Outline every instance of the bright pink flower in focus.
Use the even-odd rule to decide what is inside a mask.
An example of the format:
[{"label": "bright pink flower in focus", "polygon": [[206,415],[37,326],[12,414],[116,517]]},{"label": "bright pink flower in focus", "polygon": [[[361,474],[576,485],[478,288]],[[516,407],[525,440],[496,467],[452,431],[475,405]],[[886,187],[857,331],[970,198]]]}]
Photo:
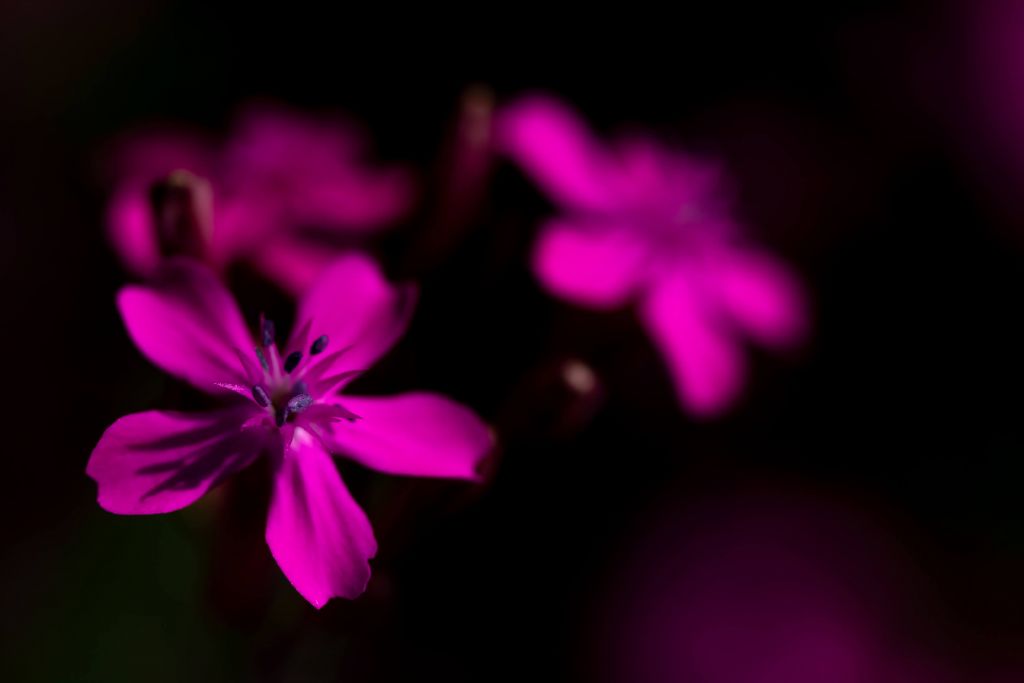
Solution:
[{"label": "bright pink flower in focus", "polygon": [[406,329],[416,294],[411,286],[391,287],[368,258],[350,254],[331,265],[299,304],[296,328],[283,348],[276,345],[273,323],[263,321],[258,342],[254,342],[231,295],[208,269],[187,260],[170,261],[153,284],[123,288],[117,301],[128,332],[140,350],[155,364],[199,389],[225,398],[223,407],[198,414],[153,411],[124,416],[106,430],[92,454],[86,471],[99,485],[98,502],[105,510],[120,514],[163,514],[188,506],[215,485],[265,454],[273,470],[272,493],[265,538],[278,565],[298,591],[318,609],[334,596],[353,598],[363,592],[370,575],[368,560],[376,554],[376,543],[368,520],[343,483],[328,453],[340,453],[372,469],[399,475],[477,480],[477,467],[493,445],[490,430],[471,410],[442,396],[420,392],[387,397],[339,396],[351,379],[384,354]]},{"label": "bright pink flower in focus", "polygon": [[366,144],[360,130],[341,121],[303,117],[283,109],[251,107],[243,112],[228,140],[220,147],[196,135],[166,132],[134,136],[125,141],[114,157],[119,181],[107,212],[111,241],[127,268],[145,279],[156,273],[164,257],[149,195],[151,185],[181,170],[209,180],[213,187],[212,225],[203,230],[209,241],[200,257],[216,270],[242,258],[294,295],[303,292],[338,254],[343,242],[387,226],[409,210],[415,192],[410,171],[400,167],[379,168],[366,164]]},{"label": "bright pink flower in focus", "polygon": [[717,195],[720,183],[716,170],[640,136],[624,139],[611,147],[601,146],[571,110],[551,99],[532,96],[507,107],[498,119],[498,143],[548,194],[565,212],[543,226],[533,254],[533,267],[542,284],[555,295],[583,306],[604,310],[635,302],[645,326],[667,362],[681,403],[699,416],[719,413],[733,402],[742,387],[745,363],[739,342],[743,336],[770,347],[788,347],[802,340],[807,326],[804,298],[799,284],[775,258],[744,243],[740,230]]}]

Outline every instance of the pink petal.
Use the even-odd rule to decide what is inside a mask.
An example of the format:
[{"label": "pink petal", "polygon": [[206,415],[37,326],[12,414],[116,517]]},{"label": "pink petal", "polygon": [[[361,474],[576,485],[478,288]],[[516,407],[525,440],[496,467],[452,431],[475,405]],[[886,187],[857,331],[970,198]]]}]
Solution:
[{"label": "pink petal", "polygon": [[107,223],[109,239],[126,268],[136,275],[145,278],[152,277],[162,261],[155,234],[148,194],[150,185],[177,170],[187,170],[202,176],[208,176],[212,168],[212,156],[209,144],[198,135],[190,131],[172,130],[156,130],[128,135],[116,142],[110,155],[112,170],[117,176],[117,184],[107,211]]},{"label": "pink petal", "polygon": [[241,425],[250,412],[237,409],[192,415],[157,411],[128,415],[118,420],[105,431],[90,457],[86,471],[99,485],[98,502],[105,509],[116,514],[154,514],[170,512],[189,505],[222,480],[245,467],[259,454],[265,441],[265,432],[258,430],[242,430]]},{"label": "pink petal", "polygon": [[303,239],[296,234],[282,233],[267,243],[265,247],[252,254],[250,260],[265,276],[293,296],[299,296],[309,290],[326,269],[338,257],[339,251],[335,248]]},{"label": "pink petal", "polygon": [[766,254],[750,251],[730,250],[717,256],[708,271],[716,287],[717,298],[732,320],[757,341],[767,346],[778,347],[792,346],[805,338],[808,326],[806,304],[802,289],[794,276],[779,262]]},{"label": "pink petal", "polygon": [[615,148],[620,170],[614,178],[614,190],[628,206],[643,207],[648,211],[660,208],[670,216],[682,213],[705,214],[722,210],[720,193],[721,173],[717,164],[675,151],[654,139],[641,135],[634,134],[618,141]]},{"label": "pink petal", "polygon": [[111,165],[120,178],[135,185],[143,190],[152,182],[176,170],[187,170],[200,176],[209,177],[215,165],[215,157],[212,144],[201,131],[175,127],[160,127],[134,132],[124,136],[115,142],[111,155]]},{"label": "pink petal", "polygon": [[510,105],[500,112],[496,121],[496,143],[499,149],[514,159],[557,202],[567,206],[596,211],[605,211],[613,207],[610,189],[615,177],[611,159],[606,151],[571,109],[556,100],[541,96],[530,96]]},{"label": "pink petal", "polygon": [[415,188],[411,172],[404,168],[377,169],[368,167],[353,166],[341,172],[337,171],[305,186],[293,209],[294,218],[299,222],[337,229],[342,232],[374,230],[393,222],[411,209]]},{"label": "pink petal", "polygon": [[266,540],[275,559],[287,578],[301,595],[318,609],[333,597],[355,598],[364,591],[370,576],[369,559],[376,554],[377,546],[368,520],[343,483],[334,463],[315,438],[302,429],[296,429],[290,445],[279,461],[275,475],[266,531]]},{"label": "pink petal", "polygon": [[248,379],[234,349],[244,352],[253,349],[253,343],[234,300],[215,275],[203,266],[184,260],[173,260],[163,269],[157,281],[150,285],[133,285],[122,288],[118,294],[118,305],[126,327],[135,344],[144,355],[167,372],[192,384],[198,389],[213,393],[223,391],[216,383],[246,384]]},{"label": "pink petal", "polygon": [[365,146],[362,132],[349,121],[338,117],[314,117],[273,103],[254,103],[246,106],[236,120],[234,133],[225,151],[226,162],[233,173],[276,173],[283,170],[322,169],[341,160],[348,161],[358,156]]},{"label": "pink petal", "polygon": [[300,115],[281,107],[257,105],[248,107],[240,118],[238,131],[225,152],[226,164],[234,186],[259,196],[275,195],[286,209],[287,219],[303,227],[319,227],[349,230],[371,230],[396,219],[410,208],[413,195],[412,176],[408,169],[400,167],[378,168],[364,162],[367,138],[360,128],[343,119]]},{"label": "pink petal", "polygon": [[612,308],[623,304],[635,293],[645,274],[648,251],[644,244],[626,230],[609,228],[597,224],[557,219],[548,222],[540,232],[532,256],[534,270],[539,280],[552,294],[581,305],[597,308]]},{"label": "pink petal", "polygon": [[361,418],[354,422],[333,422],[323,436],[329,448],[375,470],[398,475],[453,478],[474,480],[478,478],[477,468],[495,445],[492,433],[485,423],[468,408],[440,395],[425,393],[408,393],[389,397],[344,397],[344,406]]},{"label": "pink petal", "polygon": [[[366,370],[389,349],[405,331],[411,316],[416,296],[415,286],[409,285],[390,285],[372,258],[358,253],[349,253],[337,259],[320,277],[301,302],[294,329],[301,329],[307,321],[310,325],[309,337],[314,340],[324,334],[329,337],[329,349],[314,366],[316,377],[344,370]],[[347,347],[352,347],[343,354],[336,353]]]},{"label": "pink petal", "polygon": [[162,260],[157,241],[150,205],[142,188],[133,186],[123,188],[115,193],[109,205],[107,214],[108,236],[115,251],[126,269],[138,277],[149,278],[156,272]]},{"label": "pink petal", "polygon": [[654,342],[661,351],[669,368],[679,399],[684,406],[698,416],[709,417],[722,412],[737,398],[743,383],[745,364],[739,345],[715,319],[708,296],[697,279],[699,274],[689,269],[680,269],[659,281],[646,296],[641,307],[641,315]]}]

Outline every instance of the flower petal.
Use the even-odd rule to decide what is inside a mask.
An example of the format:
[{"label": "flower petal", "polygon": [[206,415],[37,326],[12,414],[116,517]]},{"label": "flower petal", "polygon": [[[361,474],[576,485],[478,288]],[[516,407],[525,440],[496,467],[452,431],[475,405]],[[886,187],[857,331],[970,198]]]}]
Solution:
[{"label": "flower petal", "polygon": [[613,161],[606,151],[571,109],[554,99],[542,96],[530,96],[508,106],[499,113],[496,122],[496,141],[500,150],[514,159],[556,202],[572,207],[595,211],[605,211],[612,208],[614,198],[609,191],[615,176]]},{"label": "flower petal", "polygon": [[275,559],[285,575],[300,594],[318,609],[333,597],[355,598],[364,591],[370,576],[369,560],[376,554],[377,546],[368,520],[343,483],[334,463],[317,440],[304,430],[296,429],[290,445],[279,461],[275,477],[266,530],[266,540]]},{"label": "flower petal", "polygon": [[394,220],[410,208],[414,190],[412,173],[407,169],[399,166],[378,168],[365,162],[368,138],[360,127],[338,117],[315,117],[264,104],[249,106],[239,118],[236,134],[225,150],[226,165],[234,185],[245,188],[247,194],[274,195],[285,211],[284,218],[300,227],[317,227],[347,231],[371,230]]},{"label": "flower petal", "polygon": [[[372,258],[358,253],[349,253],[336,260],[320,277],[301,302],[294,330],[300,330],[308,321],[310,338],[328,335],[330,349],[313,361],[314,379],[323,375],[344,370],[363,370],[369,367],[392,346],[405,331],[411,316],[416,296],[415,286],[409,285],[390,285]],[[347,347],[352,347],[343,353],[336,352]]]},{"label": "flower petal", "polygon": [[119,179],[107,211],[108,234],[113,247],[127,269],[137,276],[148,278],[156,272],[162,260],[157,241],[148,194],[151,184],[178,170],[187,170],[198,175],[208,175],[212,166],[212,156],[209,143],[196,133],[182,130],[156,130],[130,135],[116,142],[111,153],[113,171]]},{"label": "flower petal", "polygon": [[310,288],[338,256],[339,250],[328,245],[317,244],[291,233],[283,232],[267,243],[265,247],[254,252],[250,257],[253,264],[267,277],[293,296],[300,296]]},{"label": "flower petal", "polygon": [[544,286],[555,295],[578,304],[595,308],[613,308],[626,302],[639,286],[644,275],[647,252],[645,245],[625,230],[561,219],[555,219],[547,223],[538,236],[532,257],[534,271]]},{"label": "flower petal", "polygon": [[342,169],[336,169],[333,175],[323,177],[305,186],[292,211],[293,218],[301,224],[320,225],[343,233],[350,232],[370,231],[384,226],[397,220],[411,208],[415,188],[412,173],[407,169],[400,167],[381,169],[354,166]]},{"label": "flower petal", "polygon": [[709,276],[714,280],[717,297],[721,305],[735,323],[758,342],[770,347],[788,347],[800,342],[806,335],[808,326],[806,304],[802,289],[794,276],[778,261],[769,255],[752,251],[731,250],[720,255],[709,270]]},{"label": "flower petal", "polygon": [[248,384],[248,379],[235,352],[236,348],[244,352],[253,348],[253,343],[233,298],[213,273],[197,263],[179,259],[168,263],[152,285],[133,285],[125,287],[118,293],[118,306],[129,334],[140,351],[156,365],[202,390],[212,393],[224,391],[217,383]]},{"label": "flower petal", "polygon": [[324,432],[324,442],[332,449],[372,469],[398,475],[453,478],[474,480],[478,478],[477,469],[495,443],[489,427],[470,409],[445,397],[431,393],[416,392],[387,397],[344,396],[345,408],[359,416],[355,422],[333,422]]},{"label": "flower petal", "polygon": [[655,343],[661,351],[670,371],[679,399],[684,406],[698,416],[709,417],[722,412],[737,398],[743,383],[745,364],[739,345],[729,334],[729,330],[716,321],[707,292],[698,280],[699,273],[686,267],[667,275],[654,286],[642,302],[641,315]]},{"label": "flower petal", "polygon": [[115,193],[108,207],[107,220],[109,238],[117,254],[125,268],[135,275],[144,278],[149,278],[156,272],[162,259],[152,218],[152,210],[142,188],[132,186],[123,188]]},{"label": "flower petal", "polygon": [[260,452],[265,442],[265,433],[257,429],[242,430],[241,425],[251,412],[233,409],[193,415],[169,412],[153,411],[123,416],[107,429],[90,456],[85,472],[99,484],[98,503],[105,509],[116,514],[154,514],[170,512],[189,505],[222,480],[247,466]]}]

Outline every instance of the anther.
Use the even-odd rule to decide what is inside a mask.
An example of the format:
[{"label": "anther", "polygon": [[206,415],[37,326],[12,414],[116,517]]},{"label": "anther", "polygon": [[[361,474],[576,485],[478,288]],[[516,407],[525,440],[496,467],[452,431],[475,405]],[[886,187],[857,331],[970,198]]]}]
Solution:
[{"label": "anther", "polygon": [[261,326],[262,345],[265,347],[269,347],[275,344],[275,326],[272,320],[264,319]]},{"label": "anther", "polygon": [[284,369],[286,373],[290,373],[297,367],[301,360],[303,355],[301,351],[293,351],[286,357],[284,364]]},{"label": "anther", "polygon": [[292,414],[296,414],[300,413],[309,407],[313,402],[312,398],[309,394],[303,393],[294,396],[286,403],[286,413]]},{"label": "anther", "polygon": [[264,371],[269,372],[269,365],[263,351],[260,347],[256,347],[255,352],[260,364]]},{"label": "anther", "polygon": [[271,399],[263,387],[259,385],[255,385],[252,389],[252,394],[255,401],[262,407],[268,407],[271,403]]},{"label": "anther", "polygon": [[292,390],[292,395],[295,396],[301,394],[309,394],[307,385],[305,381],[300,380],[293,385]]},{"label": "anther", "polygon": [[328,335],[322,335],[315,340],[311,346],[310,351],[310,355],[316,355],[324,351],[328,344],[329,340]]}]

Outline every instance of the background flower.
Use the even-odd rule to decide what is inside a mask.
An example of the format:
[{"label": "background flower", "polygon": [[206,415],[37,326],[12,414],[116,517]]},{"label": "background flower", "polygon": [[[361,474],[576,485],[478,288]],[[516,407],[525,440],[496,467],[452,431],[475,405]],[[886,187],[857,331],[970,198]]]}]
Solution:
[{"label": "background flower", "polygon": [[410,170],[400,166],[378,167],[367,162],[367,142],[361,129],[343,119],[309,116],[278,106],[252,104],[242,110],[225,140],[218,145],[200,135],[166,130],[126,136],[118,145],[114,169],[118,182],[107,213],[111,240],[121,259],[137,276],[152,276],[163,258],[150,193],[151,186],[176,171],[187,171],[211,182],[213,192],[206,262],[220,270],[236,259],[244,259],[290,293],[301,293],[349,240],[387,227],[409,211],[415,193]]},{"label": "background flower", "polygon": [[789,348],[804,338],[808,322],[803,293],[795,278],[773,257],[748,245],[723,200],[718,170],[643,137],[627,138],[607,147],[596,141],[570,109],[551,98],[533,96],[508,106],[499,120],[499,144],[552,198],[565,214],[545,222],[533,251],[533,266],[539,280],[553,294],[574,303],[602,310],[636,302],[642,321],[667,362],[682,405],[697,415],[716,415],[736,401],[746,373],[738,339],[745,336],[769,347]]},{"label": "background flower", "polygon": [[[1019,490],[1024,471],[1020,391],[1024,378],[1024,329],[1019,323],[1024,252],[1013,238],[1021,224],[997,219],[980,185],[1003,180],[991,167],[973,175],[951,151],[940,113],[973,111],[979,98],[962,86],[964,17],[951,2],[689,3],[620,11],[494,8],[500,18],[428,24],[353,4],[228,8],[186,0],[0,3],[0,89],[0,273],[5,429],[0,649],[7,680],[44,681],[451,681],[590,680],[591,627],[609,621],[605,590],[650,523],[653,501],[695,502],[717,490],[733,501],[752,477],[783,498],[795,479],[872,515],[874,525],[922,570],[921,629],[895,630],[939,647],[936,660],[970,683],[1017,675],[1024,610],[1024,525]],[[111,515],[96,505],[94,482],[82,474],[90,449],[118,416],[145,410],[202,411],[212,402],[153,366],[131,345],[113,303],[126,274],[104,237],[108,188],[96,186],[92,169],[108,141],[144,121],[179,121],[216,133],[255,94],[308,111],[342,109],[366,123],[382,159],[408,160],[433,188],[438,148],[467,85],[489,85],[498,105],[539,87],[571,103],[601,136],[632,121],[673,147],[722,163],[734,188],[732,209],[753,242],[790,264],[814,304],[814,339],[791,364],[755,342],[744,354],[748,381],[740,401],[714,421],[697,421],[681,410],[664,361],[631,307],[597,311],[552,297],[531,271],[530,258],[541,223],[560,212],[512,163],[496,164],[486,199],[456,239],[424,257],[427,229],[414,219],[372,241],[376,259],[393,282],[415,276],[422,294],[408,334],[350,389],[355,394],[389,395],[415,386],[455,396],[492,419],[502,439],[501,462],[487,486],[369,473],[355,461],[337,460],[344,482],[372,522],[379,548],[366,594],[313,610],[276,567],[264,541],[269,486],[251,466],[179,513],[140,518]],[[249,324],[264,310],[284,330],[293,327],[291,299],[242,266],[225,274]],[[578,360],[599,379],[583,394],[565,379]]]}]

